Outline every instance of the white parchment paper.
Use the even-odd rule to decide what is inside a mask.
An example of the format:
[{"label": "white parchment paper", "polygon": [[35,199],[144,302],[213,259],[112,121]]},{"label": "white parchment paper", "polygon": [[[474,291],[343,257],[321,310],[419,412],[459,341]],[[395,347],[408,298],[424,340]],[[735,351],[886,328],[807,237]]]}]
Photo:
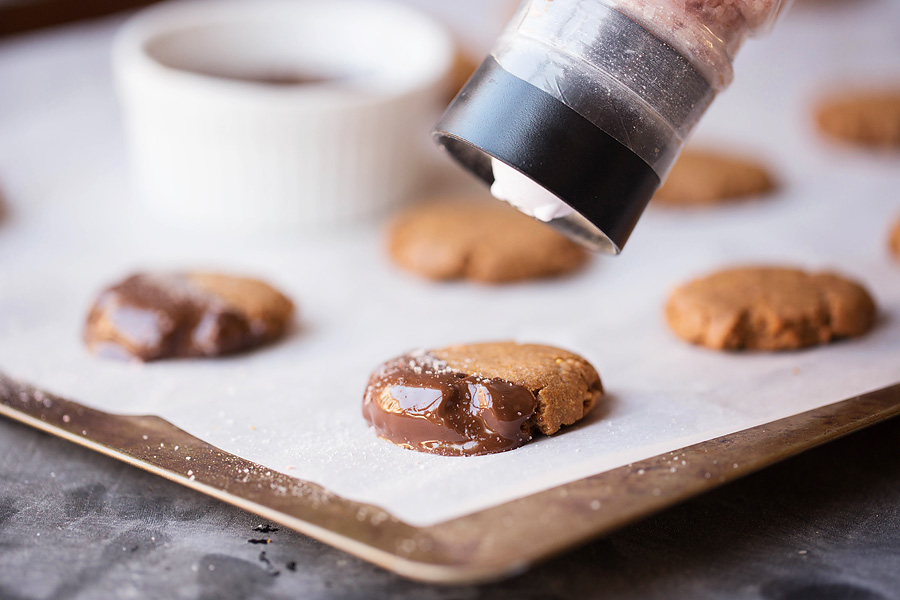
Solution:
[{"label": "white parchment paper", "polygon": [[[427,283],[394,269],[384,256],[381,224],[274,239],[239,240],[196,234],[145,215],[133,200],[108,67],[108,48],[115,21],[5,42],[0,48],[0,185],[11,213],[0,225],[0,370],[99,409],[127,414],[156,414],[224,450],[325,487],[348,498],[382,506],[410,524],[432,524],[650,456],[900,382],[900,265],[885,250],[889,226],[900,213],[900,162],[897,157],[837,148],[815,137],[808,107],[819,91],[856,82],[900,81],[900,3],[876,2],[798,6],[769,40],[749,44],[737,66],[737,83],[717,103],[700,131],[703,140],[764,157],[778,173],[783,189],[770,199],[703,211],[648,210],[621,258],[599,258],[575,276],[553,281],[500,287]],[[448,458],[405,451],[377,438],[360,416],[361,397],[369,372],[380,362],[414,347],[508,338],[557,345],[585,355],[599,370],[610,396],[584,423],[511,452],[486,457]],[[221,360],[165,362],[143,365],[98,360],[86,353],[79,339],[89,304],[102,287],[139,268],[216,268],[266,277],[289,293],[299,305],[299,326],[284,342],[259,352]],[[879,324],[869,336],[812,350],[778,354],[723,354],[692,347],[670,335],[660,313],[672,286],[713,269],[740,263],[772,263],[834,269],[864,281],[882,308]]]}]

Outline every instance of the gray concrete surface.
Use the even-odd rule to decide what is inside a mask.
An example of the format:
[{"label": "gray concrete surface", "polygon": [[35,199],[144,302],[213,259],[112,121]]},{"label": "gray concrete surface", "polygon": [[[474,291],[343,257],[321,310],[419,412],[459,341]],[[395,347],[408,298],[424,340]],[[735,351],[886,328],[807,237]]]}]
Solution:
[{"label": "gray concrete surface", "polygon": [[[241,598],[288,599],[381,598],[459,600],[486,598],[541,600],[577,598],[720,598],[778,600],[868,600],[900,598],[900,420],[889,422],[814,451],[679,506],[557,558],[516,579],[488,586],[446,589],[409,582],[289,530],[267,531],[268,524],[252,515],[71,444],[0,418],[0,600],[140,598],[225,600]],[[252,543],[271,538],[270,544]]]}]

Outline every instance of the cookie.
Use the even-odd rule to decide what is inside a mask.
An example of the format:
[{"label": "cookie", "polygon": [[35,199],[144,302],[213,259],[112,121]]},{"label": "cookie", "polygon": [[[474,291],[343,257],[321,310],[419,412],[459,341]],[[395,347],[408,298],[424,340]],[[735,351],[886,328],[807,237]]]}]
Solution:
[{"label": "cookie", "polygon": [[827,136],[837,140],[867,147],[900,149],[900,89],[894,91],[874,92],[861,92],[831,97],[820,102],[815,112],[815,117],[819,130]]},{"label": "cookie", "polygon": [[447,101],[451,101],[462,89],[480,65],[473,56],[463,50],[457,50],[448,76],[450,92]]},{"label": "cookie", "polygon": [[898,221],[892,231],[890,236],[889,245],[891,250],[896,258],[900,259],[900,221]]},{"label": "cookie", "polygon": [[776,186],[774,179],[765,166],[755,161],[713,152],[693,150],[686,150],[681,155],[673,167],[664,183],[654,196],[654,205],[685,206],[710,205],[743,198],[758,196],[771,192]]},{"label": "cookie", "polygon": [[671,295],[665,309],[666,320],[676,334],[689,342],[717,349],[787,350],[827,343],[836,339],[863,335],[872,328],[877,313],[873,299],[865,289],[856,283],[833,273],[810,274],[796,269],[772,267],[752,267],[725,270],[691,282],[675,290]]},{"label": "cookie", "polygon": [[488,283],[502,283],[560,275],[574,270],[583,265],[588,257],[587,251],[546,225],[524,215],[495,199],[491,198],[477,202],[473,200],[439,202],[412,209],[399,216],[391,226],[389,234],[389,252],[395,263],[408,270],[434,280],[465,279]]},{"label": "cookie", "polygon": [[190,272],[186,273],[143,273],[134,275],[102,292],[90,310],[83,338],[88,348],[97,354],[116,357],[130,357],[145,361],[177,357],[206,357],[230,354],[259,346],[281,337],[290,325],[294,309],[292,302],[276,289],[258,280],[215,273]]},{"label": "cookie", "polygon": [[524,445],[537,433],[551,435],[583,418],[604,394],[599,374],[584,358],[561,349],[540,345],[498,342],[453,346],[436,350],[413,352],[386,362],[372,374],[363,399],[363,415],[381,437],[408,449],[449,456],[478,455],[507,451]]}]

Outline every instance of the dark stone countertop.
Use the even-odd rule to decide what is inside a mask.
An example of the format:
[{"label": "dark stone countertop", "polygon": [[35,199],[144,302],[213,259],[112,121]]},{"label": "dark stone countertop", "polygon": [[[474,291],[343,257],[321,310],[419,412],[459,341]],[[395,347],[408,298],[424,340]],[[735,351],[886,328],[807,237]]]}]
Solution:
[{"label": "dark stone countertop", "polygon": [[[268,525],[258,517],[64,441],[0,418],[0,600],[67,598],[194,598],[226,600],[236,598],[380,598],[461,600],[478,598],[525,599],[610,598],[711,598],[785,600],[864,600],[900,597],[900,418],[818,449],[676,507],[550,561],[513,580],[481,587],[447,588],[412,583],[289,530],[266,531]],[[250,542],[270,538],[268,545]]]}]

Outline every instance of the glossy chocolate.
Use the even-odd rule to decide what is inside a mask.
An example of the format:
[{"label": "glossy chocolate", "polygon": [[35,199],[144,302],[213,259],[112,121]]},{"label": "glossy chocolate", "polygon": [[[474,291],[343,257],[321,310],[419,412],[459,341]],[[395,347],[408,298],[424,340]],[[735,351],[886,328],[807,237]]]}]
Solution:
[{"label": "glossy chocolate", "polygon": [[192,283],[187,274],[137,274],[104,291],[91,309],[84,335],[85,342],[92,351],[104,356],[137,358],[144,361],[173,357],[190,357],[224,355],[258,344],[260,334],[254,333],[245,315],[216,296]]},{"label": "glossy chocolate", "polygon": [[363,416],[373,425],[380,436],[402,447],[419,451],[450,456],[477,455],[500,452],[517,448],[531,439],[531,428],[528,423],[538,407],[535,397],[527,388],[497,379],[485,379],[452,370],[429,353],[420,352],[405,355],[388,362],[372,375],[363,401]]}]

